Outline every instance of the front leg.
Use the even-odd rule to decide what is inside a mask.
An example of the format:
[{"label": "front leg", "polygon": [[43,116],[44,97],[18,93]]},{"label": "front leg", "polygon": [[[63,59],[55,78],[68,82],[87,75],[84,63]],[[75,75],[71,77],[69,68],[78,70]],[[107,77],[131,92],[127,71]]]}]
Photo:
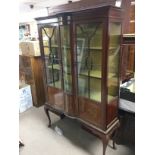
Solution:
[{"label": "front leg", "polygon": [[109,140],[110,139],[108,135],[103,135],[102,139],[103,147],[103,155],[107,154],[106,153],[106,150]]},{"label": "front leg", "polygon": [[51,121],[49,113],[49,109],[45,106],[44,105],[44,109],[49,121],[49,123],[48,127],[51,127]]}]

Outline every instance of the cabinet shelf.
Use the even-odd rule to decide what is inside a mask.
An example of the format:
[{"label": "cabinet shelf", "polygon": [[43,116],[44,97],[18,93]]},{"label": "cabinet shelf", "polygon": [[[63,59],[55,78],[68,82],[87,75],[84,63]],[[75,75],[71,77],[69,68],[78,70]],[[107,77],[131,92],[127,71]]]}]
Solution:
[{"label": "cabinet shelf", "polygon": [[57,45],[52,45],[51,47],[56,48],[60,47]]},{"label": "cabinet shelf", "polygon": [[42,46],[45,48],[49,48],[50,47],[46,45]]},{"label": "cabinet shelf", "polygon": [[[57,45],[53,45],[50,47],[55,48],[59,48],[59,46]],[[63,46],[60,48],[65,48],[70,49],[70,47],[68,46]],[[45,45],[42,47],[49,48],[49,46],[47,45]]]},{"label": "cabinet shelf", "polygon": [[[101,71],[93,70],[91,70],[89,75],[88,76],[88,72],[80,72],[79,76],[80,75],[87,76],[94,78],[101,78]],[[113,73],[108,73],[108,78],[111,78],[115,76],[115,74]]]},{"label": "cabinet shelf", "polygon": [[[57,65],[53,65],[53,69],[60,70],[61,69],[60,65],[56,64]],[[49,64],[48,69],[52,69],[52,65],[50,65]]]},{"label": "cabinet shelf", "polygon": [[[53,69],[56,70],[61,70],[61,66],[57,64],[55,65],[53,65]],[[70,76],[71,72],[72,71],[67,72],[64,70],[63,71],[64,74],[69,74]],[[51,69],[52,69],[52,65],[50,65],[46,68]],[[68,68],[68,70],[69,70],[69,69]]]},{"label": "cabinet shelf", "polygon": [[[90,52],[96,51],[100,51],[100,52],[104,49],[101,47],[90,47],[89,50],[90,48]],[[109,50],[113,50],[117,47],[110,47]],[[83,47],[86,49],[88,49],[88,47]]]},{"label": "cabinet shelf", "polygon": [[[89,49],[93,51],[89,51],[92,52],[95,50],[96,52],[96,50],[100,51],[104,49],[101,47],[90,47]],[[52,48],[58,48],[58,46],[57,45],[53,45],[53,46],[50,47]],[[114,50],[116,48],[114,47],[110,47],[109,50]],[[70,49],[70,47],[66,46],[61,47],[64,48]],[[45,45],[42,47],[49,48],[49,46],[47,45]],[[83,47],[86,49],[87,49],[89,48],[87,47]]]},{"label": "cabinet shelf", "polygon": [[[92,50],[102,50],[102,47],[90,47],[89,49]],[[85,47],[85,49],[88,49],[88,48],[89,47]]]},{"label": "cabinet shelf", "polygon": [[[101,71],[93,70],[91,72],[90,70],[89,76],[92,77],[97,78],[101,78]],[[80,72],[79,76],[80,75],[88,76],[88,72]]]}]

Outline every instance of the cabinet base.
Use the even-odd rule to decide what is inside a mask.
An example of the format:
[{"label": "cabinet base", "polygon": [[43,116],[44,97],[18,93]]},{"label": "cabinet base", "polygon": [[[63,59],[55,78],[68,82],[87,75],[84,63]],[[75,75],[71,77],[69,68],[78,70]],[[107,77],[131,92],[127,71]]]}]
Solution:
[{"label": "cabinet base", "polygon": [[[82,124],[82,128],[86,130],[94,135],[98,137],[102,140],[103,146],[103,155],[105,155],[107,146],[110,139],[112,138],[113,140],[113,149],[116,149],[115,143],[116,139],[116,134],[117,136],[118,129],[120,125],[119,121],[117,120],[111,128],[106,131],[102,131],[101,129],[99,130],[96,128],[92,128],[94,127],[90,125],[86,123],[85,123],[79,119],[77,117],[77,121],[78,119]],[[50,117],[49,112],[50,111],[56,114],[57,115],[59,115],[62,120],[66,115],[61,111],[57,110],[53,108],[49,105],[45,104],[44,107],[44,109],[49,121],[48,127],[51,127],[51,121]]]}]

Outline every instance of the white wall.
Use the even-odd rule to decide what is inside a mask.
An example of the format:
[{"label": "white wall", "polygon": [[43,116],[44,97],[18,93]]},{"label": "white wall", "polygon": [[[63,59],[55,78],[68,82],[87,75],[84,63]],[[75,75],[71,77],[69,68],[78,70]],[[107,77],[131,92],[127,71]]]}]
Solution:
[{"label": "white wall", "polygon": [[39,17],[47,16],[48,14],[48,12],[46,8],[35,8],[34,10],[32,9],[27,5],[21,4],[23,5],[19,5],[19,23],[28,22],[34,21],[34,18]]}]

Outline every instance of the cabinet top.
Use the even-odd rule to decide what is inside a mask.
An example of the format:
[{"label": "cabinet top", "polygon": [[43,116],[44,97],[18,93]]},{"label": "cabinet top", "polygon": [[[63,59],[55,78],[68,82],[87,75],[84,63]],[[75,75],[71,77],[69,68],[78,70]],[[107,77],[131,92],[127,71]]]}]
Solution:
[{"label": "cabinet top", "polygon": [[52,15],[56,13],[56,14],[58,13],[71,12],[75,12],[89,9],[102,7],[110,5],[113,6],[115,6],[116,2],[116,0],[94,0],[96,1],[92,0],[83,0],[75,2],[62,5],[56,6],[57,7],[48,8],[49,15]]},{"label": "cabinet top", "polygon": [[[98,14],[100,16],[109,16],[113,17],[111,16],[116,16],[121,18],[121,8],[117,7],[113,5],[109,5],[109,4],[107,5],[103,4],[101,5],[92,5],[94,6],[90,5],[90,6],[88,5],[87,7],[82,5],[82,6],[72,9],[67,9],[67,7],[64,7],[65,8],[61,10],[57,9],[56,8],[56,12],[50,13],[49,11],[49,15],[45,17],[41,17],[35,18],[35,20],[40,21],[49,19],[53,18],[62,17],[68,16],[77,15],[77,16],[82,13],[83,14],[87,14],[95,12],[95,14],[93,16]],[[69,4],[65,5],[67,6]],[[54,8],[53,10],[55,10]],[[110,14],[109,12],[110,10]]]}]

